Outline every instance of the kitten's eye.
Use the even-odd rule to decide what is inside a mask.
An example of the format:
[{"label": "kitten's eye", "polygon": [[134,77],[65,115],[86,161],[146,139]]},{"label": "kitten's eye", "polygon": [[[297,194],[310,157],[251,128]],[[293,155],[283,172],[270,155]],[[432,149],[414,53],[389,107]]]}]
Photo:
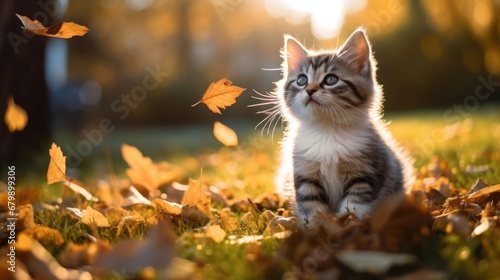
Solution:
[{"label": "kitten's eye", "polygon": [[300,75],[297,79],[297,81],[296,81],[299,86],[304,86],[308,83],[308,79],[306,75]]},{"label": "kitten's eye", "polygon": [[332,74],[327,75],[324,79],[324,82],[325,84],[330,86],[336,84],[338,82],[338,78],[334,75]]}]

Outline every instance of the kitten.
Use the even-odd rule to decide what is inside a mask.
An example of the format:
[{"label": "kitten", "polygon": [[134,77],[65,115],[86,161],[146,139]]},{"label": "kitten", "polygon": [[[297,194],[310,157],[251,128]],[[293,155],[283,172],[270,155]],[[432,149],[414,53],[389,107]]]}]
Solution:
[{"label": "kitten", "polygon": [[315,227],[320,223],[322,218],[320,214],[353,212],[360,219],[368,217],[382,200],[395,193],[403,194],[405,187],[411,186],[412,176],[412,167],[404,152],[395,143],[381,118],[381,109],[382,91],[376,80],[375,69],[376,64],[371,52],[370,44],[363,30],[359,29],[353,33],[339,50],[314,52],[306,49],[291,36],[285,36],[282,71],[283,79],[277,83],[277,91],[269,96],[255,98],[269,102],[263,104],[273,103],[277,106],[262,112],[270,114],[265,119],[270,127],[278,114],[282,114],[287,124],[283,141],[281,171],[277,179],[278,191],[288,195],[294,203],[295,211],[301,225]]}]

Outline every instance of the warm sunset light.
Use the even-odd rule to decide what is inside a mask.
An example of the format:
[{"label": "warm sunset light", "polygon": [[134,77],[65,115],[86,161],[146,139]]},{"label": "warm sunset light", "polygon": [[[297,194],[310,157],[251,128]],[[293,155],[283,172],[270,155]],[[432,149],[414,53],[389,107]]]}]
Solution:
[{"label": "warm sunset light", "polygon": [[98,0],[94,1],[40,0],[32,1],[0,0],[0,279],[214,279],[500,279],[500,0]]},{"label": "warm sunset light", "polygon": [[346,0],[338,1],[330,1],[312,0],[308,1],[300,0],[264,0],[266,11],[273,17],[283,17],[289,22],[293,24],[300,24],[306,22],[310,22],[312,31],[315,37],[319,39],[329,39],[334,38],[338,35],[341,28],[344,23],[346,14],[350,12],[354,12],[363,9],[366,4],[366,0],[358,0],[350,1]]}]

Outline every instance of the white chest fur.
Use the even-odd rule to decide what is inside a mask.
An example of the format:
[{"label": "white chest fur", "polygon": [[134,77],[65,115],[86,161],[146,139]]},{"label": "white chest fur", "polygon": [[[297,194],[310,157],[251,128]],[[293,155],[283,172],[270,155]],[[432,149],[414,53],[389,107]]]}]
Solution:
[{"label": "white chest fur", "polygon": [[361,154],[366,146],[370,138],[367,130],[341,130],[329,128],[320,128],[313,126],[298,126],[289,140],[292,144],[294,157],[294,168],[304,174],[302,175],[318,178],[324,187],[331,201],[331,205],[338,205],[342,196],[344,182],[342,180],[338,166],[340,161],[347,161]]}]

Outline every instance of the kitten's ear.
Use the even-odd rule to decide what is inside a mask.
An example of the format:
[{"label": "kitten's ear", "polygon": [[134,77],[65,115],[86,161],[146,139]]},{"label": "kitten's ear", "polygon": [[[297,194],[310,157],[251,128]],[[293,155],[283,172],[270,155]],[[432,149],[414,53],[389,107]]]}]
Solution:
[{"label": "kitten's ear", "polygon": [[285,64],[288,70],[298,70],[301,63],[307,60],[307,50],[295,39],[288,35],[284,36],[285,42],[283,56]]},{"label": "kitten's ear", "polygon": [[365,74],[370,73],[371,69],[371,48],[365,33],[362,29],[359,29],[354,32],[351,35],[344,44],[339,54],[339,55],[344,56],[351,61],[353,61],[359,74]]}]

